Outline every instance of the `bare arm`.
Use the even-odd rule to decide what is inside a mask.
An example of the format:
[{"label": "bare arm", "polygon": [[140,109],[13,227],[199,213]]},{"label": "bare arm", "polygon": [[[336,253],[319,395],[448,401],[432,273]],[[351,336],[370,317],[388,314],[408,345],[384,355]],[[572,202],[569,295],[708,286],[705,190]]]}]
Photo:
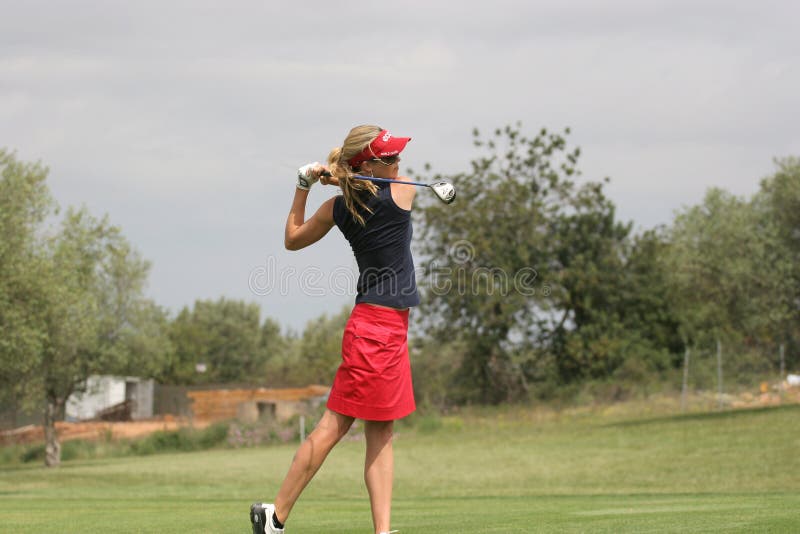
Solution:
[{"label": "bare arm", "polygon": [[305,221],[305,211],[308,194],[307,190],[296,189],[295,195],[291,209],[287,219],[285,230],[285,247],[289,250],[298,250],[306,247],[320,240],[334,226],[333,209],[335,197],[325,201],[311,218]]},{"label": "bare arm", "polygon": [[[397,206],[406,210],[411,210],[416,193],[416,188],[417,187],[399,184],[391,184],[391,192],[392,198]],[[397,180],[407,182],[412,180],[408,177],[398,176]]]}]

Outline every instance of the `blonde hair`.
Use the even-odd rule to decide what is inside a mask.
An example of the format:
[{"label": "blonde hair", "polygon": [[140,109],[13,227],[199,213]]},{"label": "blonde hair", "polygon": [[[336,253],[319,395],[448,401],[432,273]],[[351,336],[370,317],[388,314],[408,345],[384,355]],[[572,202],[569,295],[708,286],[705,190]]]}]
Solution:
[{"label": "blonde hair", "polygon": [[371,209],[366,205],[364,192],[368,192],[373,196],[377,195],[378,187],[372,182],[352,177],[359,167],[352,168],[347,161],[361,153],[378,135],[383,130],[379,126],[371,125],[361,125],[353,128],[346,137],[341,147],[333,148],[328,157],[328,162],[331,174],[337,179],[342,191],[346,208],[357,222],[364,226],[365,221],[358,208],[362,208],[372,214]]}]

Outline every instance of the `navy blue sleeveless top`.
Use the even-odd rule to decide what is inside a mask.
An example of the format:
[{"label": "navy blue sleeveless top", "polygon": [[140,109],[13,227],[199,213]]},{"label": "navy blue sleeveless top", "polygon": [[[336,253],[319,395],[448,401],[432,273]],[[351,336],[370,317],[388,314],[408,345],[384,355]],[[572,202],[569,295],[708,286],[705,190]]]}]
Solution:
[{"label": "navy blue sleeveless top", "polygon": [[346,207],[343,196],[336,197],[333,209],[334,221],[350,244],[355,256],[359,270],[356,303],[368,303],[401,309],[419,305],[419,300],[410,245],[413,232],[411,220],[411,212],[398,207],[392,198],[390,184],[380,183],[377,196],[369,195],[365,196],[367,206],[372,210],[372,214],[362,208],[360,212],[366,222],[364,226],[354,219]]}]

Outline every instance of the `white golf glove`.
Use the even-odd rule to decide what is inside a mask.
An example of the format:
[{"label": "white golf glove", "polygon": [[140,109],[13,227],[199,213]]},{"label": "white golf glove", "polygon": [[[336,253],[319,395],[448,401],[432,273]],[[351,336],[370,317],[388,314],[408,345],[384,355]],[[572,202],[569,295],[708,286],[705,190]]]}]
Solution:
[{"label": "white golf glove", "polygon": [[297,175],[297,188],[304,190],[310,190],[311,186],[319,180],[319,177],[314,175],[311,170],[320,165],[318,161],[313,163],[309,163],[299,168]]}]

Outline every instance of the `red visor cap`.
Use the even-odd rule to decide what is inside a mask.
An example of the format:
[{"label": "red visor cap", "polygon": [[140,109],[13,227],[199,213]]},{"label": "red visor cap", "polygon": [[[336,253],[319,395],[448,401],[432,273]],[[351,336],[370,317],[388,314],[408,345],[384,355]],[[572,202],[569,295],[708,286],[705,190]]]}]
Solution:
[{"label": "red visor cap", "polygon": [[352,167],[356,167],[366,160],[383,157],[395,156],[401,153],[407,144],[412,139],[409,137],[395,137],[387,130],[382,130],[374,140],[359,154],[348,160],[348,164]]}]

